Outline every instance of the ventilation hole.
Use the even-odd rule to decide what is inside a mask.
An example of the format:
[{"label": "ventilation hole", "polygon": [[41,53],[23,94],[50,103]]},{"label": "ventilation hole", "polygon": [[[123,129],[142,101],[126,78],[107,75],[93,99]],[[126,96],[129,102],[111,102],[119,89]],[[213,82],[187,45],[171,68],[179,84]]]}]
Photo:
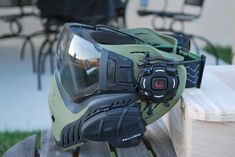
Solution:
[{"label": "ventilation hole", "polygon": [[99,112],[100,108],[98,108],[92,113],[96,113]]},{"label": "ventilation hole", "polygon": [[128,102],[131,103],[131,99],[130,98]]},{"label": "ventilation hole", "polygon": [[65,139],[65,144],[68,145],[69,143],[69,133],[71,128],[68,128],[67,132],[66,130]]},{"label": "ventilation hole", "polygon": [[126,102],[125,98],[123,101],[123,104],[127,103]]},{"label": "ventilation hole", "polygon": [[55,121],[54,114],[53,116],[52,114],[51,118],[54,123]]},{"label": "ventilation hole", "polygon": [[119,105],[120,102],[119,101],[115,104]]},{"label": "ventilation hole", "polygon": [[68,144],[69,144],[73,143],[74,139],[73,140],[74,127],[75,126],[71,126],[68,134],[68,138],[69,140]]},{"label": "ventilation hole", "polygon": [[68,135],[67,130],[66,128],[63,133],[63,137],[62,142],[65,147],[68,143],[67,139],[68,140],[67,138],[67,133]]},{"label": "ventilation hole", "polygon": [[75,125],[73,128],[72,139],[74,143],[75,141]]},{"label": "ventilation hole", "polygon": [[63,132],[61,142],[63,146],[64,144],[64,134]]},{"label": "ventilation hole", "polygon": [[79,132],[79,124],[76,123],[75,126],[74,132],[74,136],[75,142],[80,139]]},{"label": "ventilation hole", "polygon": [[80,134],[79,129],[81,126],[81,122],[79,122],[81,121],[77,122],[78,128],[77,132],[76,130],[77,134],[77,140],[80,140],[80,136],[79,132]]}]

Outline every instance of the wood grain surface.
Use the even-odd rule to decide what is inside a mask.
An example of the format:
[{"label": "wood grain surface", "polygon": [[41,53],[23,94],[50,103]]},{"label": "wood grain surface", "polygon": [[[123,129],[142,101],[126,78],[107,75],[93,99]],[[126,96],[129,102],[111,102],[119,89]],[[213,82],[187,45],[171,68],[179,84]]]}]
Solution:
[{"label": "wood grain surface", "polygon": [[116,151],[118,156],[123,157],[130,157],[130,154],[135,157],[149,157],[150,155],[144,143],[141,141],[139,145],[135,147],[125,148],[117,148]]},{"label": "wood grain surface", "polygon": [[172,142],[175,148],[177,156],[182,157],[233,157],[235,152],[234,148],[235,142],[235,66],[207,66],[205,70],[201,89],[186,89],[183,95],[182,101],[175,106],[169,113],[169,124],[168,128]]},{"label": "wood grain surface", "polygon": [[164,120],[159,120],[153,123],[147,127],[147,131],[145,135],[145,139],[150,143],[152,149],[155,153],[157,157],[176,157],[176,156],[175,152],[174,147],[169,136],[169,134],[167,130],[163,121]]},{"label": "wood grain surface", "polygon": [[235,121],[235,66],[206,66],[202,82],[202,85],[200,89],[186,89],[183,94],[183,102],[185,105],[186,114],[193,119],[211,122],[218,122]]},{"label": "wood grain surface", "polygon": [[92,156],[99,157],[110,157],[112,156],[110,150],[108,143],[104,142],[88,142],[86,143],[80,147],[79,152],[79,157],[94,157]]},{"label": "wood grain surface", "polygon": [[41,138],[41,144],[40,157],[72,157],[72,152],[63,151],[63,150],[58,147],[55,143],[54,139],[53,138],[51,130],[49,129],[50,130],[42,131]]},{"label": "wood grain surface", "polygon": [[35,150],[36,140],[36,135],[31,135],[33,136],[30,136],[26,138],[20,142],[16,144],[12,147],[6,152],[5,153],[3,156],[4,157],[34,157],[36,152],[35,153],[36,148]]}]

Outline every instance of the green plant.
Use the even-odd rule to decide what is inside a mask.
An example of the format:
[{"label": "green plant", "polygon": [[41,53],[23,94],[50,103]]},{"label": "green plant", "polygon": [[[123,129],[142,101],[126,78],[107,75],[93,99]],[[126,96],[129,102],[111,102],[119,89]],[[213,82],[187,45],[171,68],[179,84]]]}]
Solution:
[{"label": "green plant", "polygon": [[[228,63],[229,64],[233,63],[232,62],[232,58],[233,56],[232,54],[232,50],[231,46],[226,46],[216,45],[215,47],[218,53],[218,55],[219,59],[220,59]],[[209,53],[215,56],[215,53],[211,50],[209,46],[206,46],[202,49]]]},{"label": "green plant", "polygon": [[[25,132],[17,131],[11,132],[7,131],[5,132],[0,132],[0,155],[1,157],[4,153],[5,152],[12,146],[18,142],[31,135],[36,134],[39,139],[40,132],[38,131],[30,131],[32,132],[27,131]],[[39,142],[37,142],[37,147],[39,144]],[[38,139],[37,141],[39,141]]]}]

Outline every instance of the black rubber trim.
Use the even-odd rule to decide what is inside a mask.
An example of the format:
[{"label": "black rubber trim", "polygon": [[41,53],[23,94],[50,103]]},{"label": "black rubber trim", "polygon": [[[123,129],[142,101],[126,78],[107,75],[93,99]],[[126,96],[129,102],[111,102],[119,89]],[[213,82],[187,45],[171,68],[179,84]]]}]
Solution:
[{"label": "black rubber trim", "polygon": [[[107,96],[108,95],[102,96],[102,95],[94,97],[88,101],[86,101],[87,105],[90,106],[86,113],[79,119],[67,125],[62,129],[61,134],[61,139],[60,141],[56,141],[57,145],[58,145],[63,148],[67,148],[79,143],[85,142],[87,140],[83,137],[83,133],[81,132],[81,128],[84,123],[92,117],[93,117],[101,113],[104,113],[109,111],[115,109],[126,107],[131,104],[135,102],[139,98],[134,94],[127,93],[125,94],[115,94]],[[98,132],[99,140],[102,136],[102,132],[103,124],[100,124],[99,129],[98,128],[99,134]],[[76,104],[79,105],[81,104]]]},{"label": "black rubber trim", "polygon": [[194,88],[192,87],[200,88],[201,86],[202,79],[205,65],[206,58],[203,54],[201,57],[201,59],[197,60],[193,60],[185,62],[184,61],[184,65],[187,71],[187,77],[186,84],[186,88]]},{"label": "black rubber trim", "polygon": [[127,147],[131,146],[136,145],[140,142],[140,137],[145,133],[146,129],[145,127],[146,125],[140,113],[140,103],[139,105],[135,105],[131,104],[132,105],[106,110],[101,112],[95,115],[94,115],[88,119],[82,124],[81,129],[82,136],[86,139],[94,141],[107,141],[111,143],[113,145],[119,147]]}]

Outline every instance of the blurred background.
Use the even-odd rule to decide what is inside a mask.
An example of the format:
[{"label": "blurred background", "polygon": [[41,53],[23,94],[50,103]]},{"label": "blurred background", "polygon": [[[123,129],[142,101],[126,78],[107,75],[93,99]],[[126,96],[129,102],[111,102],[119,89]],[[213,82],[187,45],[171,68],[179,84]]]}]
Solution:
[{"label": "blurred background", "polygon": [[191,39],[191,51],[198,54],[205,54],[207,57],[207,64],[213,65],[232,64],[233,56],[232,49],[235,45],[235,1],[231,0],[223,1],[219,0],[122,0],[0,0],[0,156],[3,151],[18,140],[27,135],[50,127],[50,119],[47,101],[52,75],[54,71],[54,54],[59,31],[65,22],[76,22],[89,24],[93,25],[98,24],[103,24],[122,29],[126,28],[147,27],[163,33],[171,33],[182,34]]}]

